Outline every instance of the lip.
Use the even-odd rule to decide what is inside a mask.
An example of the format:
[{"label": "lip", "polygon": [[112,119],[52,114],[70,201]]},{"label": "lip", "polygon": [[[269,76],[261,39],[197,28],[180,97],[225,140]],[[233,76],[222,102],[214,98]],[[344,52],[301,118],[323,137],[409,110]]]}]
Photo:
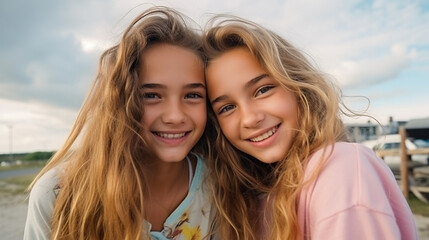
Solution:
[{"label": "lip", "polygon": [[[259,146],[265,146],[270,144],[275,138],[278,134],[281,124],[279,124],[275,126],[258,132],[259,133],[254,134],[250,137],[246,139],[246,141],[254,145]],[[262,140],[256,141],[254,141],[259,139],[257,138],[263,138]],[[267,134],[270,136],[263,136]]]},{"label": "lip", "polygon": [[152,133],[158,141],[168,145],[177,145],[185,141],[191,132],[192,131],[176,131],[172,132],[160,131],[152,131]]}]

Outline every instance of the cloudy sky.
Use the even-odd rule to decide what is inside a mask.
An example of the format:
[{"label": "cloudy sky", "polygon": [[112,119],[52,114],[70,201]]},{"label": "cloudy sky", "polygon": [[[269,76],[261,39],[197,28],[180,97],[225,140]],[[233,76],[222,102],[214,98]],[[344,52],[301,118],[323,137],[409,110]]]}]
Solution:
[{"label": "cloudy sky", "polygon": [[[429,117],[429,10],[429,2],[425,0],[327,0],[323,1],[315,0],[201,0],[197,1],[175,0],[168,1],[72,0],[68,1],[46,0],[30,1],[26,0],[0,1],[0,153],[56,150],[61,146],[71,128],[80,106],[95,75],[98,59],[103,50],[117,42],[123,30],[138,13],[153,5],[163,5],[173,7],[186,14],[202,25],[214,13],[229,13],[255,21],[275,31],[304,51],[317,63],[320,69],[334,76],[346,96],[345,100],[355,111],[365,110],[369,101],[352,96],[364,96],[370,99],[368,112],[385,125],[390,115],[396,120]],[[346,122],[365,122],[369,119],[345,119]]]}]

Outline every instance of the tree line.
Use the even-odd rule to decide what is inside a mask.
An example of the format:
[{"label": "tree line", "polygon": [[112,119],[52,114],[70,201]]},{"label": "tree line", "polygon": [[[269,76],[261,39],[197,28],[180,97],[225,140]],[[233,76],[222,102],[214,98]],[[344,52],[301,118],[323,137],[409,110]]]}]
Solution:
[{"label": "tree line", "polygon": [[39,152],[23,153],[15,153],[11,155],[12,154],[0,154],[0,161],[8,161],[12,160],[17,161],[15,160],[27,161],[31,161],[46,160],[50,159],[55,152],[49,151],[51,152],[47,152],[37,151]]}]

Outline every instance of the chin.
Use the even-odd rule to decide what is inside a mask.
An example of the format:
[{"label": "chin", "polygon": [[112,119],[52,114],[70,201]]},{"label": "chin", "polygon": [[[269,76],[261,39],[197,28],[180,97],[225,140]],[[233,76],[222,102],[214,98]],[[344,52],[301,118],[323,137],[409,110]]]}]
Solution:
[{"label": "chin", "polygon": [[258,160],[264,163],[269,164],[275,163],[281,161],[278,159],[260,159]]},{"label": "chin", "polygon": [[157,155],[159,160],[163,162],[179,162],[186,158],[187,154],[179,154],[177,153],[165,154],[166,153]]},{"label": "chin", "polygon": [[279,156],[259,156],[261,157],[255,156],[255,158],[256,158],[260,161],[268,164],[275,163],[281,161],[283,155]]}]

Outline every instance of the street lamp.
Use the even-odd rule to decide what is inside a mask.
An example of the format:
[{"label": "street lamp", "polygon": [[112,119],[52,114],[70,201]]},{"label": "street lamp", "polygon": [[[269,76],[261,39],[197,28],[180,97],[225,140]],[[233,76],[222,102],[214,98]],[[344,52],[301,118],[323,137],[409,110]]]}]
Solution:
[{"label": "street lamp", "polygon": [[11,124],[8,125],[9,131],[9,145],[10,157],[10,161],[13,162],[13,125]]}]

